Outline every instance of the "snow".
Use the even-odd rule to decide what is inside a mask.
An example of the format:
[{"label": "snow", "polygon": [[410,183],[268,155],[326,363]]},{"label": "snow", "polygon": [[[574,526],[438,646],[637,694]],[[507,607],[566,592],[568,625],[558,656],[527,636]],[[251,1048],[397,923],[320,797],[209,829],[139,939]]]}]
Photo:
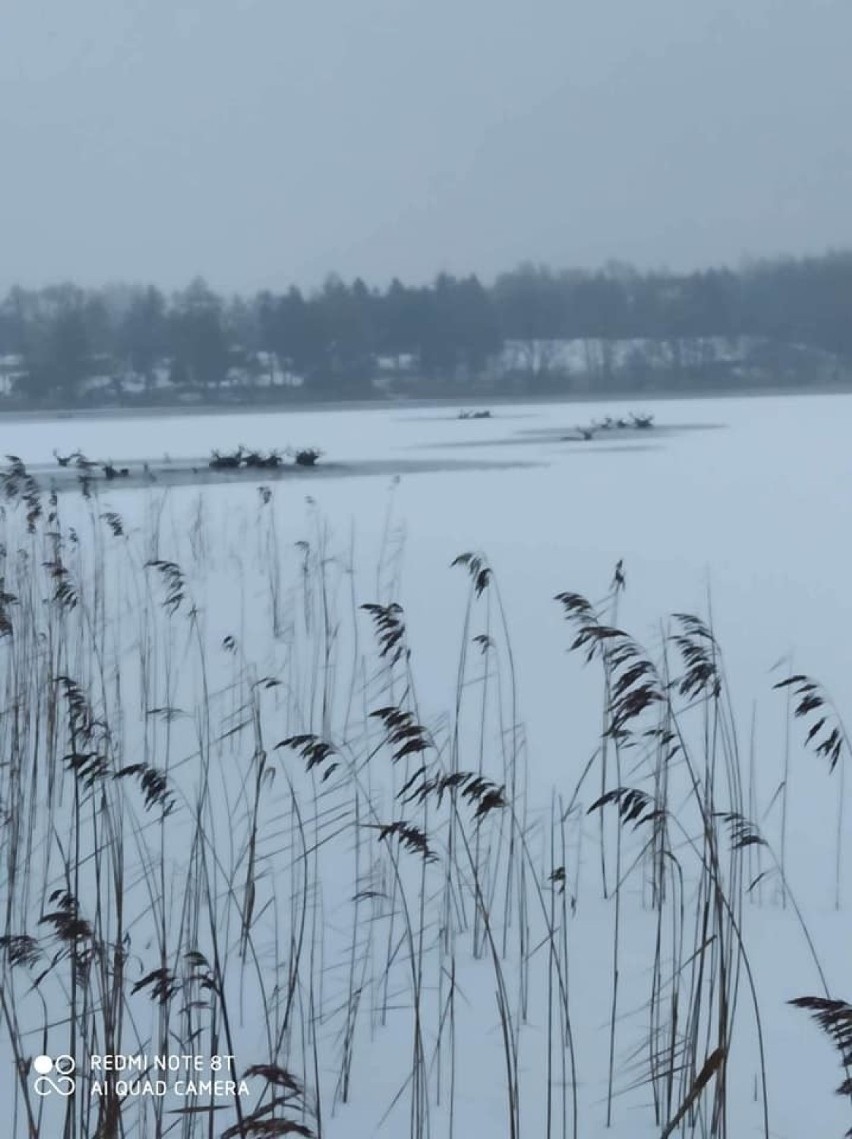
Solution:
[{"label": "snow", "polygon": [[[492,567],[508,621],[527,759],[531,857],[545,876],[552,790],[569,801],[599,737],[600,670],[565,652],[574,637],[553,597],[564,589],[603,599],[619,558],[627,574],[617,622],[657,655],[669,613],[709,615],[724,656],[742,755],[755,717],[756,820],[777,852],[781,836],[777,789],[784,772],[785,698],[771,686],[790,671],[810,672],[826,684],[841,711],[849,707],[852,654],[849,587],[852,396],[648,402],[622,410],[654,410],[654,430],[601,434],[589,442],[566,439],[574,426],[620,413],[611,405],[519,405],[494,409],[491,419],[459,421],[453,409],[81,418],[14,423],[2,444],[35,468],[73,449],[117,463],[203,458],[214,448],[316,446],[346,471],[278,482],[266,508],[257,494],[263,471],[243,485],[143,490],[100,487],[95,505],[62,496],[59,510],[85,537],[100,514],[116,510],[125,521],[134,557],[107,544],[107,598],[123,615],[108,625],[106,644],[122,661],[125,748],[160,755],[168,742],[181,792],[191,801],[197,782],[180,758],[196,747],[199,668],[185,614],[170,620],[158,607],[163,589],[151,570],[143,605],[154,639],[153,699],[189,713],[168,724],[141,720],[132,705],[140,652],[134,564],[152,556],[180,563],[200,612],[216,730],[240,719],[246,694],[241,668],[286,679],[262,698],[265,744],[324,724],[315,682],[322,651],[300,611],[301,540],[327,565],[332,610],[340,615],[329,718],[341,738],[350,680],[357,708],[384,704],[371,625],[365,620],[355,641],[349,606],[397,595],[404,608],[421,720],[447,742],[468,591],[466,570],[449,564],[462,552],[480,552]],[[317,991],[300,990],[300,1006],[314,999],[322,1009],[318,1058],[327,1138],[409,1135],[411,1024],[409,977],[402,963],[393,975],[387,1026],[379,1025],[382,996],[376,970],[385,953],[388,920],[379,899],[361,904],[358,962],[365,970],[353,1059],[351,1103],[330,1111],[341,1060],[356,871],[362,888],[379,850],[372,833],[355,852],[353,837],[330,838],[347,796],[332,779],[324,801],[331,820],[312,818],[311,786],[294,754],[269,751],[301,795],[308,826],[327,838],[319,854],[323,967]],[[625,890],[614,1127],[605,1132],[613,905],[601,900],[596,862],[597,818],[569,820],[569,877],[576,874],[577,910],[569,919],[570,999],[577,1054],[580,1136],[656,1136],[648,1088],[630,1052],[644,1043],[654,925],[638,876]],[[789,998],[820,992],[817,974],[791,909],[780,907],[778,884],[769,884],[744,907],[743,936],[756,980],[767,1054],[771,1135],[839,1134],[849,1122],[832,1090],[843,1075],[828,1045]],[[843,876],[841,911],[834,911],[834,837],[839,780],[801,746],[803,731],[791,731],[787,868],[791,888],[807,919],[834,996],[849,996],[848,955],[852,878]],[[458,937],[456,1135],[507,1134],[504,1066],[491,963],[473,959]],[[279,773],[261,797],[264,869],[258,879],[256,938],[270,1001],[274,958],[285,969],[290,893],[301,872],[287,786]],[[522,1139],[545,1135],[546,960],[543,950],[529,958],[529,1022],[520,1029]],[[249,794],[243,783],[253,744],[240,734],[214,749],[215,805],[210,823],[223,862],[244,837]],[[730,1069],[730,1135],[762,1135],[754,1029],[743,982]],[[437,1038],[449,960],[436,949],[441,872],[435,869],[424,977],[429,1056]],[[268,1059],[257,1015],[265,1003],[255,977],[229,994],[240,1007],[237,1053],[242,1067]],[[168,821],[176,923],[191,828],[190,813],[178,810]],[[143,891],[131,891],[134,981],[153,964]],[[425,456],[439,469],[398,479],[358,476],[375,459],[403,462]],[[368,775],[387,822],[401,778],[385,754]],[[283,632],[276,639],[269,625],[270,539],[281,556]],[[485,768],[500,782],[500,718],[489,704]],[[432,1136],[449,1135],[446,1095],[437,1106],[437,1067],[429,1076]],[[316,1092],[310,1047],[292,1041],[293,1067]],[[41,826],[32,864],[56,876],[57,859]],[[472,635],[486,619],[503,646],[490,592],[475,606]],[[143,994],[132,1003],[139,1024],[156,1034],[156,1006]],[[137,812],[144,827],[127,848],[157,849],[152,816]],[[502,462],[502,470],[440,470],[442,459]],[[41,1007],[18,986],[30,1029],[42,1029]],[[419,861],[402,857],[404,883],[416,896]],[[512,931],[507,962],[515,1001],[518,931]],[[237,969],[239,921],[221,936]],[[461,732],[464,748],[478,748],[476,726],[468,717]],[[354,652],[370,654],[370,667],[349,677]],[[11,1072],[6,1029],[0,1030],[0,1062]],[[561,1093],[554,1092],[554,1136],[561,1135]],[[68,824],[68,800],[50,809],[62,828]],[[219,911],[230,910],[221,870]],[[585,809],[601,788],[580,792]],[[272,921],[273,880],[281,913]],[[135,1134],[151,1135],[151,1115]]]},{"label": "snow", "polygon": [[563,339],[531,338],[527,340],[510,339],[504,344],[500,365],[507,370],[527,370],[534,373],[556,370],[578,373],[600,371],[606,362],[613,371],[622,371],[638,361],[652,361],[657,367],[681,368],[686,364],[715,363],[733,363],[746,360],[764,341],[754,337],[733,337],[708,336],[704,337],[686,337],[670,340],[636,337],[601,340],[595,337]]}]

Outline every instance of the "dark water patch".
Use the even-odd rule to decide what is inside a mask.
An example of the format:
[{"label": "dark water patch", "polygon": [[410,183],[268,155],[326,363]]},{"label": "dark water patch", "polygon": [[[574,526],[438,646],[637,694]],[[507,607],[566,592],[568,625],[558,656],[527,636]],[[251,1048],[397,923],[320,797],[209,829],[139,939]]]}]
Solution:
[{"label": "dark water patch", "polygon": [[621,441],[639,441],[660,446],[662,441],[671,439],[683,434],[724,429],[728,426],[721,423],[693,424],[676,424],[643,428],[628,427],[593,430],[590,438],[584,437],[584,426],[576,424],[518,429],[511,434],[495,438],[470,438],[409,444],[405,449],[469,449],[524,446],[545,443],[559,443],[581,446],[591,449],[612,449],[613,444],[621,445]]},{"label": "dark water patch", "polygon": [[352,461],[347,463],[323,462],[311,467],[288,464],[273,470],[258,470],[253,468],[211,469],[205,460],[153,461],[128,465],[126,475],[108,480],[100,470],[87,475],[75,469],[44,465],[28,468],[42,489],[59,493],[73,491],[102,494],[106,491],[138,489],[149,487],[175,487],[232,484],[259,484],[270,485],[295,481],[366,477],[386,477],[447,472],[504,471],[543,466],[541,462],[436,458]]},{"label": "dark water patch", "polygon": [[598,444],[578,441],[577,446],[558,450],[554,447],[549,450],[548,454],[571,455],[603,455],[615,453],[631,453],[661,451],[665,449],[663,442],[640,442],[632,443],[628,441]]},{"label": "dark water patch", "polygon": [[561,439],[567,437],[578,438],[584,430],[592,430],[593,441],[627,438],[641,438],[646,439],[658,437],[667,438],[693,432],[713,431],[726,429],[728,425],[723,423],[703,423],[663,424],[645,428],[630,426],[626,427],[596,428],[591,424],[581,424],[575,422],[558,426],[520,429],[517,434],[541,439],[552,438]]},{"label": "dark water patch", "polygon": [[407,450],[475,450],[486,448],[503,448],[526,447],[543,444],[564,444],[565,449],[601,452],[629,449],[660,449],[664,444],[660,441],[648,440],[634,443],[626,439],[622,442],[617,439],[595,440],[587,441],[580,438],[554,434],[523,438],[507,437],[497,440],[475,440],[412,444],[402,449]]}]

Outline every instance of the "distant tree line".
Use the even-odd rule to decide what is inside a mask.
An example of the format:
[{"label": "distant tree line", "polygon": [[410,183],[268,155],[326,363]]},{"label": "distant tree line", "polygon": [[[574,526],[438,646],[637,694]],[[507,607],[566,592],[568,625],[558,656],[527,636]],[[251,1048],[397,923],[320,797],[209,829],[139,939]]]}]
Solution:
[{"label": "distant tree line", "polygon": [[641,271],[616,263],[598,271],[558,270],[527,264],[499,276],[493,284],[441,274],[428,286],[412,287],[395,280],[384,290],[330,276],[322,288],[308,295],[294,287],[283,293],[261,292],[251,298],[219,296],[201,279],[169,297],[155,287],[110,286],[90,291],[68,283],[35,290],[14,287],[0,304],[0,378],[7,403],[50,406],[100,402],[273,398],[358,399],[376,395],[381,387],[420,395],[474,392],[535,392],[569,388],[625,390],[716,385],[849,379],[852,366],[852,253],[831,253],[820,257],[775,260],[687,274]]}]

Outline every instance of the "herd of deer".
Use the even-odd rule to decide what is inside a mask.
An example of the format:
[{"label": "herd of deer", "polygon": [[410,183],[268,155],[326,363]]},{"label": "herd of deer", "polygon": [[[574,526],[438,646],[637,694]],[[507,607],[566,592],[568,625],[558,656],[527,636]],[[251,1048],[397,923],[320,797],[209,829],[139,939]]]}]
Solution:
[{"label": "herd of deer", "polygon": [[[236,470],[241,469],[274,470],[280,468],[284,461],[281,453],[276,450],[265,453],[247,449],[241,445],[236,451],[224,454],[214,450],[208,464],[210,470]],[[63,455],[54,449],[53,454],[59,466],[63,468],[72,467],[80,472],[80,478],[90,482],[95,472],[100,469],[107,481],[129,477],[130,471],[129,467],[117,467],[111,462],[100,462],[89,459],[79,450]],[[284,452],[299,466],[312,468],[323,453],[317,449],[308,448]],[[142,470],[150,481],[153,477],[149,464],[145,463]],[[199,468],[193,467],[193,472],[197,473]]]},{"label": "herd of deer", "polygon": [[[263,470],[272,470],[280,468],[284,461],[280,451],[273,450],[265,454],[258,451],[248,450],[241,445],[236,451],[224,454],[214,449],[208,465],[211,469],[218,470],[256,469]],[[304,467],[313,467],[323,452],[313,448],[289,450],[284,454],[291,456],[295,464]]]},{"label": "herd of deer", "polygon": [[72,465],[85,474],[90,476],[93,471],[100,467],[103,471],[107,480],[112,480],[129,476],[129,467],[116,467],[111,462],[101,463],[88,459],[82,452],[78,450],[63,456],[54,449],[53,453],[60,467],[66,468]]},{"label": "herd of deer", "polygon": [[621,417],[614,419],[608,415],[601,421],[594,421],[588,426],[579,426],[575,429],[576,435],[564,437],[568,439],[580,439],[586,441],[592,441],[598,433],[614,430],[635,429],[649,429],[653,427],[654,419],[653,414],[641,414],[631,413],[629,419]]}]

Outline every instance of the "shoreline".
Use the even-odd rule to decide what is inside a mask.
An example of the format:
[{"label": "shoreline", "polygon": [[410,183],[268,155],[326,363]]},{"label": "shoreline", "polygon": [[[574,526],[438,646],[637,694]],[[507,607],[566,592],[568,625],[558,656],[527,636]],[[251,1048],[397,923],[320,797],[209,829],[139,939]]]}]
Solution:
[{"label": "shoreline", "polygon": [[428,396],[424,397],[307,401],[290,404],[281,402],[172,404],[156,404],[146,407],[130,406],[72,407],[49,409],[0,409],[0,422],[44,422],[64,420],[211,417],[353,411],[455,408],[563,404],[569,405],[630,403],[637,407],[649,404],[696,400],[852,395],[852,382],[835,384],[822,384],[806,387],[755,387],[725,390],[701,389],[688,392],[665,390],[642,392],[568,392],[515,395]]}]

